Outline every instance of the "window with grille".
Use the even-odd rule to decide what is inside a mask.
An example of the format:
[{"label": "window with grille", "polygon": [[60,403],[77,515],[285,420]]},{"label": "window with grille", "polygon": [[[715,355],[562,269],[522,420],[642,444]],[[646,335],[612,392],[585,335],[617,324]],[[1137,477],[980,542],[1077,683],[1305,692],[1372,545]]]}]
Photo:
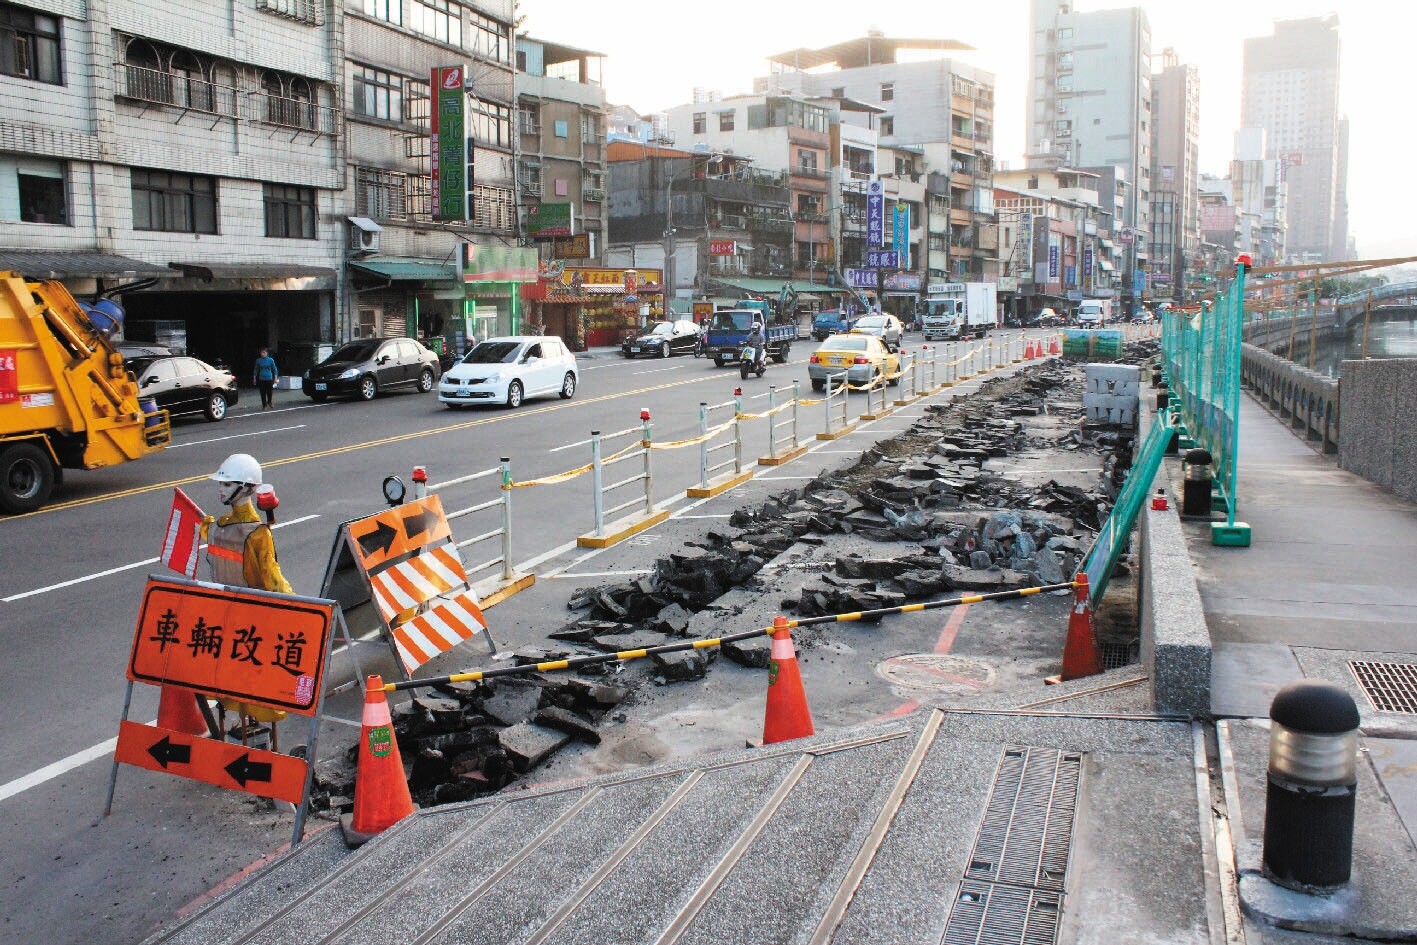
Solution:
[{"label": "window with grille", "polygon": [[410,8],[410,26],[415,31],[439,41],[461,47],[462,39],[461,8],[450,0],[412,0]]},{"label": "window with grille", "polygon": [[358,168],[356,178],[356,204],[360,215],[373,218],[394,219],[404,219],[407,215],[405,197],[406,190],[405,173],[371,168]]},{"label": "window with grille", "polygon": [[470,96],[467,101],[465,117],[467,136],[479,142],[505,148],[511,148],[511,107],[482,101]]},{"label": "window with grille", "polygon": [[312,188],[272,184],[266,184],[262,187],[265,216],[265,236],[275,238],[316,239],[318,214],[316,190]]},{"label": "window with grille", "polygon": [[353,68],[353,109],[358,115],[394,121],[403,121],[403,78],[392,73],[356,64]]},{"label": "window with grille", "polygon": [[473,187],[471,204],[472,226],[508,230],[514,229],[516,217],[515,193],[510,189],[478,184]]},{"label": "window with grille", "polygon": [[730,131],[734,130],[735,124],[735,113],[731,111],[718,112],[719,126],[719,131]]},{"label": "window with grille", "polygon": [[519,110],[519,130],[521,134],[534,136],[539,135],[541,130],[540,113],[540,107],[534,104],[523,105]]},{"label": "window with grille", "polygon": [[5,4],[0,2],[0,74],[53,84],[63,84],[61,52],[60,18]]},{"label": "window with grille", "polygon": [[423,220],[431,220],[433,208],[431,178],[430,174],[410,174],[406,180],[406,208],[408,217]]},{"label": "window with grille", "polygon": [[131,190],[133,210],[134,230],[217,234],[217,184],[215,178],[135,169],[131,170]]},{"label": "window with grille", "polygon": [[363,13],[391,23],[402,24],[402,0],[363,0]]},{"label": "window with grille", "polygon": [[318,26],[324,23],[322,4],[317,0],[256,0],[256,8],[303,24]]},{"label": "window with grille", "polygon": [[314,89],[309,81],[302,77],[284,74],[269,69],[262,73],[262,87],[265,94],[264,118],[268,123],[314,130],[318,128],[318,117]]},{"label": "window with grille", "polygon": [[892,101],[894,97],[894,82],[883,82],[880,86],[880,100],[883,102],[888,101]]},{"label": "window with grille", "polygon": [[706,133],[707,120],[705,112],[700,112],[692,114],[693,130],[693,134],[702,134]]}]

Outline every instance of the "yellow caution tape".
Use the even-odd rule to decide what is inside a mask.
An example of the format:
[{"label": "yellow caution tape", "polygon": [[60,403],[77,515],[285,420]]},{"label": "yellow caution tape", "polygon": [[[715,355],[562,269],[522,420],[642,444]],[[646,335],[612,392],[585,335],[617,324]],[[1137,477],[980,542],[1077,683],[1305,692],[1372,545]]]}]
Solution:
[{"label": "yellow caution tape", "polygon": [[704,442],[733,426],[734,421],[730,420],[706,432],[692,438],[664,443],[651,443],[651,449],[658,450],[676,449]]},{"label": "yellow caution tape", "polygon": [[[577,477],[591,471],[594,467],[594,462],[561,473],[532,480],[512,481],[502,486],[503,490],[561,483]],[[616,453],[601,458],[602,465],[644,446],[644,440],[636,440]]]}]

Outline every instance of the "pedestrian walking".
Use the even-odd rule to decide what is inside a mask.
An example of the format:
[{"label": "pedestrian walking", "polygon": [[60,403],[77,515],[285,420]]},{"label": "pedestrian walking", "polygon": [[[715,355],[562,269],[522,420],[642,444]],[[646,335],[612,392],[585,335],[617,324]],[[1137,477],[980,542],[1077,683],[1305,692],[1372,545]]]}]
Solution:
[{"label": "pedestrian walking", "polygon": [[279,377],[278,366],[273,358],[269,356],[268,349],[263,347],[254,365],[253,372],[253,384],[259,389],[261,401],[261,409],[271,409],[273,405],[273,388]]}]

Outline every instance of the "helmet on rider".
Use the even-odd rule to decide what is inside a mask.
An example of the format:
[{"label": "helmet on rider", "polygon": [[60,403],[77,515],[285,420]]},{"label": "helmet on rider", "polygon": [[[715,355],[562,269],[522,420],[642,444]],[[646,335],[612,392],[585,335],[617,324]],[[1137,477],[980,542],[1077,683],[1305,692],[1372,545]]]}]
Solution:
[{"label": "helmet on rider", "polygon": [[250,497],[263,481],[261,466],[250,454],[238,453],[229,456],[209,478],[217,483],[222,504],[233,505],[242,500]]}]

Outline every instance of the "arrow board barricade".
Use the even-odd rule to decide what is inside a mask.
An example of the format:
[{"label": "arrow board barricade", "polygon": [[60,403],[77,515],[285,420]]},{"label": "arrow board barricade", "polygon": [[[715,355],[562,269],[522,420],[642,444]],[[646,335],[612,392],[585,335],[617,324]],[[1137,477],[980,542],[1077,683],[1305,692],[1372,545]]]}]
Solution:
[{"label": "arrow board barricade", "polygon": [[337,628],[348,646],[350,637],[337,601],[151,575],[144,591],[127,668],[128,680],[104,812],[111,812],[119,764],[127,764],[298,805],[292,843],[301,840],[313,767],[306,759],[129,721],[128,716],[135,681],[185,690],[204,700],[210,695],[309,717],[305,756],[314,760],[323,701],[322,682]]},{"label": "arrow board barricade", "polygon": [[[455,543],[439,497],[433,494],[345,524],[341,528],[327,568],[325,588],[333,591],[342,580],[341,599],[371,599],[382,633],[397,658],[405,679],[426,662],[481,633],[491,652],[497,651]],[[349,587],[347,561],[352,561],[363,581],[358,592]]]}]

